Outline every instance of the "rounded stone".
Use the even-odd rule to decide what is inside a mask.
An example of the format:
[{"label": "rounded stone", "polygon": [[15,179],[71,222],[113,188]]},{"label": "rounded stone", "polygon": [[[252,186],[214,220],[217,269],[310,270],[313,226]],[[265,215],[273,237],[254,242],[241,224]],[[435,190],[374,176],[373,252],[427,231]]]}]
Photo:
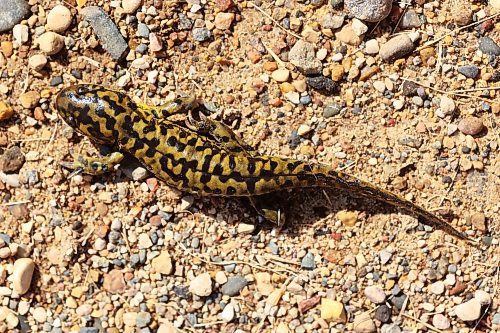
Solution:
[{"label": "rounded stone", "polygon": [[142,0],[123,0],[122,2],[122,6],[124,13],[128,14],[132,14],[135,13],[141,4]]},{"label": "rounded stone", "polygon": [[47,30],[52,31],[59,33],[62,33],[68,29],[71,24],[72,20],[72,16],[71,12],[68,8],[63,5],[57,5],[52,9],[51,9],[47,16]]},{"label": "rounded stone", "polygon": [[284,82],[288,81],[290,75],[290,71],[286,69],[278,69],[274,71],[273,71],[271,75],[271,76],[275,81],[280,82]]},{"label": "rounded stone", "polygon": [[63,36],[51,31],[43,33],[38,39],[39,49],[47,55],[52,55],[56,54],[61,51],[64,46],[64,40]]},{"label": "rounded stone", "polygon": [[481,313],[481,302],[474,298],[473,299],[458,305],[455,308],[455,313],[460,320],[464,321],[474,321],[478,319],[480,317]]},{"label": "rounded stone", "polygon": [[482,131],[484,127],[483,122],[480,118],[474,117],[469,117],[461,120],[458,125],[458,129],[464,134],[473,136],[478,134]]},{"label": "rounded stone", "polygon": [[29,258],[21,258],[16,260],[14,264],[12,275],[12,287],[13,291],[20,295],[22,295],[26,293],[30,287],[34,270],[35,269],[35,265],[33,260]]},{"label": "rounded stone", "polygon": [[413,51],[415,47],[413,43],[408,34],[403,34],[396,36],[391,39],[381,46],[379,53],[381,57],[384,61],[392,61],[401,58],[405,56]]}]

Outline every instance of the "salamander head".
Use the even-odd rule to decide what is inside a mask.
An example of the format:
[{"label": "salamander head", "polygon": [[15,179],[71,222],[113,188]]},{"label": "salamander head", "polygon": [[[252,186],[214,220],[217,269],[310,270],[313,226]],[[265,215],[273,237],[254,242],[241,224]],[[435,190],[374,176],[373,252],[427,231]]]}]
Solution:
[{"label": "salamander head", "polygon": [[94,142],[104,144],[112,144],[116,142],[118,133],[117,123],[119,116],[124,110],[128,99],[125,95],[115,91],[106,89],[98,85],[86,84],[79,84],[63,89],[56,98],[56,107],[59,114],[67,124],[88,137]]}]

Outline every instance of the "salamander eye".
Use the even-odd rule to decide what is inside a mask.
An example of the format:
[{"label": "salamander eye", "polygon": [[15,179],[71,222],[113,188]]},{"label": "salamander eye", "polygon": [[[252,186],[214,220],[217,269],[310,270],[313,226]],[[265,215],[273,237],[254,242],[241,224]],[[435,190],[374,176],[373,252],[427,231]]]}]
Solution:
[{"label": "salamander eye", "polygon": [[87,88],[83,86],[79,86],[77,89],[77,94],[82,95],[88,92],[88,89]]}]

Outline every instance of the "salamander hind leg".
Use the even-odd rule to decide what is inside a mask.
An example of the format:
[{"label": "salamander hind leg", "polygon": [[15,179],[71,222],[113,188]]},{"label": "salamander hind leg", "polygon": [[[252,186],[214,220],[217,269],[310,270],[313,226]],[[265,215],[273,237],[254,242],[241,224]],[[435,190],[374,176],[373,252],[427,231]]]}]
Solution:
[{"label": "salamander hind leg", "polygon": [[196,119],[190,111],[186,123],[186,125],[191,129],[202,135],[210,136],[214,138],[218,143],[222,145],[231,152],[244,152],[250,155],[254,155],[252,153],[255,149],[247,144],[232,131],[229,127],[222,123],[209,118],[204,115],[200,112],[198,115],[199,119]]},{"label": "salamander hind leg", "polygon": [[118,152],[114,152],[106,156],[98,158],[85,156],[77,154],[73,155],[73,162],[62,162],[61,165],[66,168],[77,171],[87,174],[94,175],[100,175],[113,170],[115,166],[121,162],[124,157],[122,153]]},{"label": "salamander hind leg", "polygon": [[[266,200],[262,200],[262,198],[256,197],[249,197],[249,200],[252,206],[257,212],[260,215],[266,220],[273,223],[277,225],[279,230],[285,224],[286,220],[286,216],[283,207],[274,207],[277,205],[272,205],[272,201]],[[264,205],[264,201],[266,202]]]}]

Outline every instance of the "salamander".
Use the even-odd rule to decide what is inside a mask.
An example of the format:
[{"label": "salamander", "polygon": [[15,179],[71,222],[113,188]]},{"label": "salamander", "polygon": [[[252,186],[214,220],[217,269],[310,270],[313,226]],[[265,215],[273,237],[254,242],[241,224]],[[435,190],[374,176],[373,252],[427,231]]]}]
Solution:
[{"label": "salamander", "polygon": [[[157,177],[178,190],[205,195],[245,197],[251,198],[280,190],[315,187],[347,190],[388,204],[421,218],[423,222],[440,229],[458,238],[470,241],[469,237],[440,218],[421,207],[392,193],[346,173],[337,171],[330,167],[295,159],[261,155],[241,140],[228,126],[200,114],[197,118],[192,114],[196,101],[191,97],[175,98],[158,107],[134,102],[125,93],[90,84],[81,84],[62,89],[56,98],[56,107],[63,120],[78,132],[88,137],[95,144],[113,147],[114,153],[100,158],[77,156],[71,164],[66,162],[65,166],[95,175],[112,170],[123,158],[122,152],[128,152]],[[169,116],[180,113],[189,113],[185,123],[173,122]],[[276,217],[270,210],[260,210],[266,218],[272,220]]]}]

